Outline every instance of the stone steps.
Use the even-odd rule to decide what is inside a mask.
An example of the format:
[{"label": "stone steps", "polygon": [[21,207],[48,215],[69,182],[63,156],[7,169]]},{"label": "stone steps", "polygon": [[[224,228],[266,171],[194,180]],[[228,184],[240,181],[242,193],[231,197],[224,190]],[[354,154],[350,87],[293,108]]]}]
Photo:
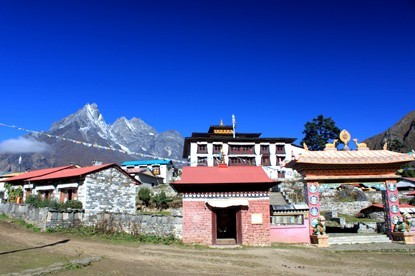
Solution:
[{"label": "stone steps", "polygon": [[385,235],[355,235],[335,236],[331,236],[329,233],[328,243],[329,245],[350,244],[358,244],[379,243],[391,243],[392,241]]}]

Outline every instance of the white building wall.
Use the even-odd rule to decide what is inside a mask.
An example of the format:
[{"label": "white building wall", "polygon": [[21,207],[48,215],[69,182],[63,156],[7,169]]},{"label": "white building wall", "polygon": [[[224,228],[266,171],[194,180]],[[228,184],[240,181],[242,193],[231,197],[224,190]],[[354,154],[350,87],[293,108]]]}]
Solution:
[{"label": "white building wall", "polygon": [[194,143],[190,143],[190,158],[189,163],[190,161],[190,166],[197,166],[197,144],[195,141]]},{"label": "white building wall", "polygon": [[262,157],[260,153],[260,146],[262,145],[258,144],[255,144],[254,148],[255,156],[255,162],[257,166],[260,166],[261,164],[261,157]]},{"label": "white building wall", "polygon": [[277,165],[276,150],[276,145],[274,144],[270,144],[270,164],[271,166],[275,166]]}]

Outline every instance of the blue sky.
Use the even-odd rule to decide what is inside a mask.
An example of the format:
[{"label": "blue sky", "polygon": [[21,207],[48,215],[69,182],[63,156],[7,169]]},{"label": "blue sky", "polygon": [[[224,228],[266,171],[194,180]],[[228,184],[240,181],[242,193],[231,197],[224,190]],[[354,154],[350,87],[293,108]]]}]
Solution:
[{"label": "blue sky", "polygon": [[[290,137],[302,139],[304,124],[321,114],[333,118],[340,129],[346,128],[353,137],[363,140],[387,129],[415,108],[415,1],[260,1],[198,0],[188,1],[31,1],[0,1],[0,86],[1,96],[0,123],[41,131],[47,131],[53,123],[75,112],[88,103],[96,103],[108,124],[122,116],[140,118],[160,132],[172,129],[177,130],[186,138],[193,132],[203,132],[223,119],[226,124],[231,124],[231,116],[235,113],[238,132],[261,132],[263,137]],[[26,132],[0,126],[0,142],[17,138]]]}]

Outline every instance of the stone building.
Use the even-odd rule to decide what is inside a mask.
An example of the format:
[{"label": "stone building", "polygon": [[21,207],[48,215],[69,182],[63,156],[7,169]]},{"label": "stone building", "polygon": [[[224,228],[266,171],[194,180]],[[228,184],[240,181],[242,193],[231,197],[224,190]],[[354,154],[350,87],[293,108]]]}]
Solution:
[{"label": "stone building", "polygon": [[82,202],[85,212],[84,219],[102,212],[134,214],[136,209],[136,194],[137,186],[141,183],[127,173],[116,164],[105,164],[93,166],[85,167],[68,166],[39,170],[28,172],[6,180],[15,187],[23,187],[25,200],[30,194],[34,194],[44,199],[54,199],[62,203],[68,200],[78,200]]}]

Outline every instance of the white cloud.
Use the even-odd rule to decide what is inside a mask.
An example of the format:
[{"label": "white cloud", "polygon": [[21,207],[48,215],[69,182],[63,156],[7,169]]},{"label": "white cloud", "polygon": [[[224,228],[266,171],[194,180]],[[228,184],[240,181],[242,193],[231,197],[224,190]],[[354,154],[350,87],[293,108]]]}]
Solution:
[{"label": "white cloud", "polygon": [[50,150],[50,146],[46,143],[37,141],[33,139],[29,138],[19,137],[20,138],[6,140],[0,143],[0,152],[1,154],[8,153],[35,153],[44,152]]}]

